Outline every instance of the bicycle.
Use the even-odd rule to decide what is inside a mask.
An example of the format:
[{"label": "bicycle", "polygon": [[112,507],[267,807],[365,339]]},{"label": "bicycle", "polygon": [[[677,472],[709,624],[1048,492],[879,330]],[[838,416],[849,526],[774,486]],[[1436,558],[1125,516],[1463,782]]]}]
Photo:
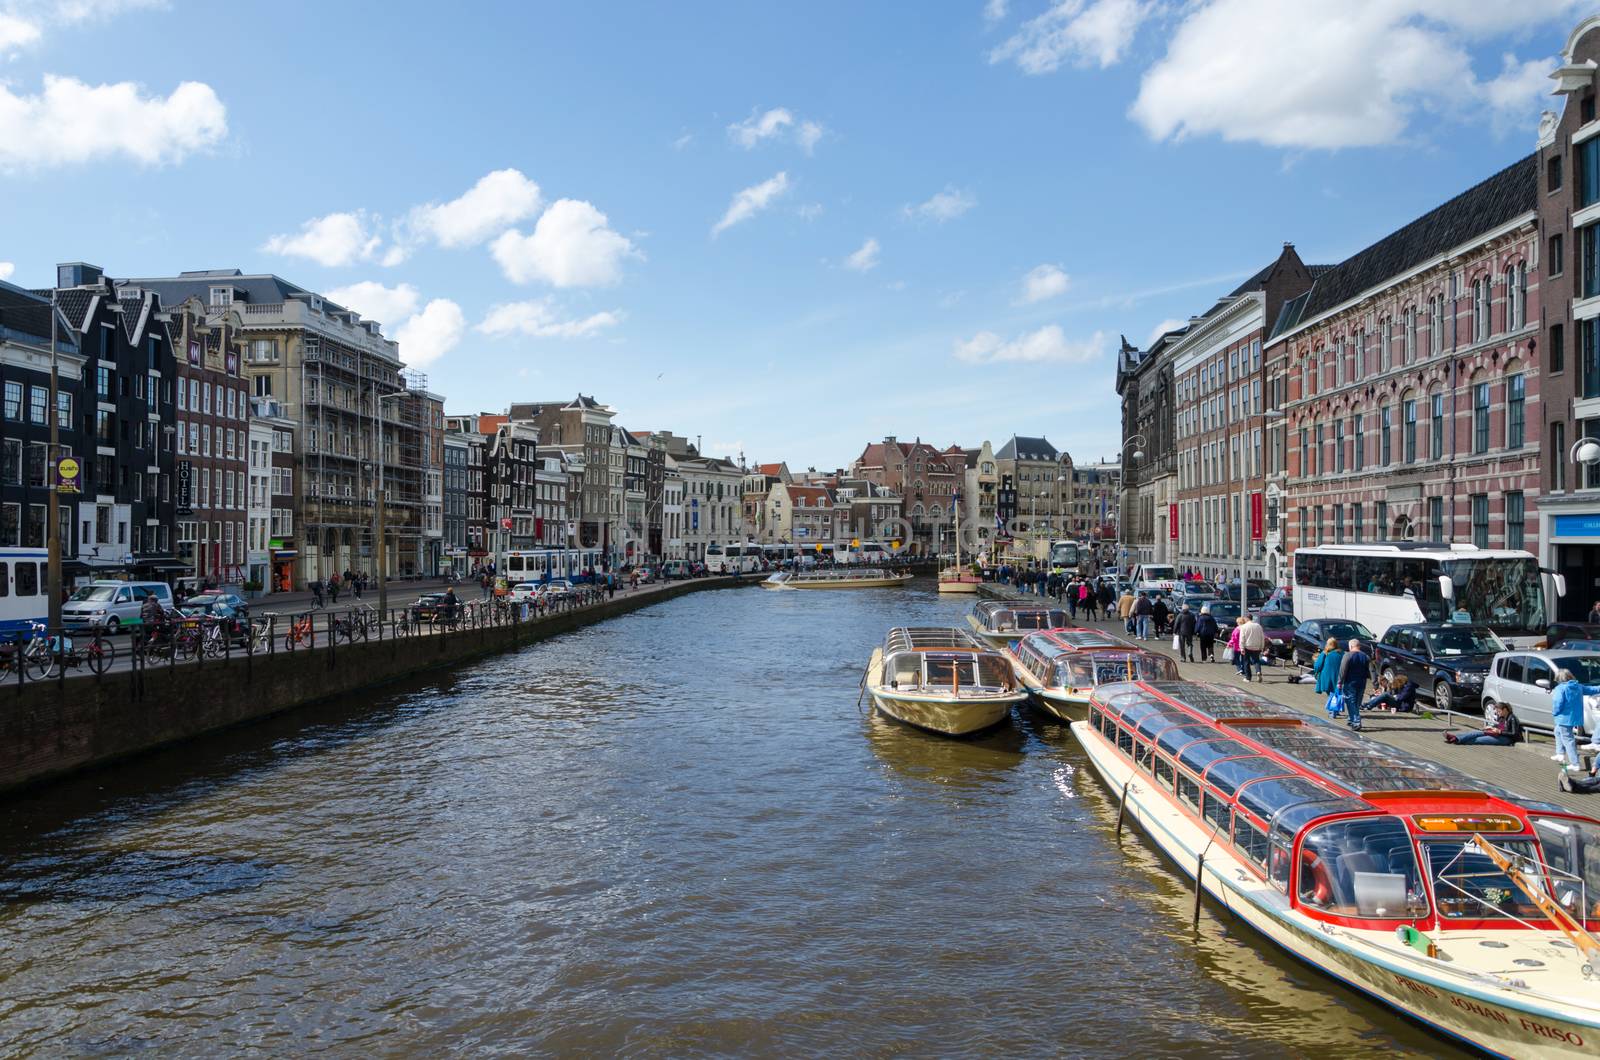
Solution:
[{"label": "bicycle", "polygon": [[57,649],[62,647],[61,638],[47,637],[47,628],[44,623],[30,622],[27,636],[19,633],[13,644],[0,663],[7,672],[24,671],[29,679],[37,681],[49,679],[55,673]]},{"label": "bicycle", "polygon": [[352,609],[343,617],[335,616],[331,621],[331,635],[336,643],[340,641],[351,643],[358,639],[365,641],[369,638],[371,620],[375,613],[370,607],[359,611]]},{"label": "bicycle", "polygon": [[78,669],[86,666],[95,674],[101,674],[113,664],[115,657],[115,649],[110,641],[96,634],[85,647],[80,648],[72,638],[53,638],[59,645],[59,659],[64,669]]},{"label": "bicycle", "polygon": [[294,619],[284,639],[284,646],[287,651],[293,652],[297,644],[304,642],[310,647],[314,647],[314,632],[311,613],[307,612]]},{"label": "bicycle", "polygon": [[272,618],[270,617],[252,621],[246,637],[245,647],[248,654],[263,653],[269,651],[273,624]]}]

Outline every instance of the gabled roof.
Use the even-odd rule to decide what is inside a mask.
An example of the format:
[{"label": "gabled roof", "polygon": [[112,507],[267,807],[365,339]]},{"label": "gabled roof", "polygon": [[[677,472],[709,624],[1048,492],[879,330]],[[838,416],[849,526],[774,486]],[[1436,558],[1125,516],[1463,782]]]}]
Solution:
[{"label": "gabled roof", "polygon": [[777,476],[782,473],[783,463],[772,463],[758,464],[756,468],[757,473],[764,476]]},{"label": "gabled roof", "polygon": [[1274,328],[1273,337],[1299,326],[1412,269],[1536,209],[1537,203],[1536,155],[1526,156],[1335,266],[1321,272],[1309,293],[1285,303]]},{"label": "gabled roof", "polygon": [[799,504],[803,499],[805,507],[816,508],[831,505],[831,497],[828,490],[822,487],[787,485],[785,489],[792,504]]},{"label": "gabled roof", "polygon": [[[51,311],[49,294],[40,295],[0,280],[0,334],[9,334],[21,339],[29,340],[48,346],[51,329]],[[73,348],[77,347],[76,335],[70,330],[71,324],[57,312],[57,342]]]},{"label": "gabled roof", "polygon": [[998,460],[1057,461],[1060,456],[1059,451],[1044,437],[1013,436],[995,455]]}]

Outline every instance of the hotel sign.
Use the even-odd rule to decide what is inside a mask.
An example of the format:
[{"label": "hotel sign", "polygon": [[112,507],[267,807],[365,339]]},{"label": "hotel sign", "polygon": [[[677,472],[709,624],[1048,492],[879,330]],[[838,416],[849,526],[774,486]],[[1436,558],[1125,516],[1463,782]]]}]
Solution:
[{"label": "hotel sign", "polygon": [[181,516],[193,515],[192,500],[192,461],[178,461],[177,472],[177,484],[176,515]]}]

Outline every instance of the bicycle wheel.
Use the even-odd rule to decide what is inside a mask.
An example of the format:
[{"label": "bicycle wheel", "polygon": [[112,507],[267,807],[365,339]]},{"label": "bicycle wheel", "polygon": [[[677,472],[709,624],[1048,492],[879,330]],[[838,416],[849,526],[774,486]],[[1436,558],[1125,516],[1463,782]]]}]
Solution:
[{"label": "bicycle wheel", "polygon": [[334,643],[348,643],[353,637],[351,622],[335,620],[331,628],[331,638]]},{"label": "bicycle wheel", "polygon": [[102,673],[113,664],[115,657],[115,646],[104,637],[96,636],[86,650],[86,660],[91,670],[97,674]]},{"label": "bicycle wheel", "polygon": [[36,681],[45,680],[54,675],[55,667],[55,657],[42,642],[36,647],[31,647],[25,653],[25,661],[28,678]]},{"label": "bicycle wheel", "polygon": [[199,636],[192,630],[185,629],[176,634],[173,644],[173,654],[175,659],[179,661],[187,661],[193,659],[202,650]]}]

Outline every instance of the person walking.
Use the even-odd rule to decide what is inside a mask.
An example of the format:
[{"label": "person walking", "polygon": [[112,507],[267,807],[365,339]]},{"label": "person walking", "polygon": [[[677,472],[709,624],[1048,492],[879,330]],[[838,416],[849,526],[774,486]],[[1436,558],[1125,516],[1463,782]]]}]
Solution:
[{"label": "person walking", "polygon": [[338,574],[336,573],[329,577],[327,586],[330,598],[332,604],[336,606],[338,602],[338,597],[340,586],[340,580]]},{"label": "person walking", "polygon": [[1551,756],[1553,760],[1564,762],[1568,772],[1585,772],[1577,747],[1576,734],[1584,719],[1584,696],[1600,694],[1600,685],[1585,685],[1577,681],[1571,670],[1563,668],[1556,672],[1556,685],[1551,692],[1552,709],[1558,753]]},{"label": "person walking", "polygon": [[1155,633],[1158,637],[1163,636],[1168,632],[1171,610],[1164,596],[1156,595],[1153,604],[1153,611],[1152,615]]},{"label": "person walking", "polygon": [[1586,618],[1586,622],[1590,624],[1600,624],[1600,601],[1596,601],[1592,606]]},{"label": "person walking", "polygon": [[1194,662],[1194,640],[1198,618],[1185,602],[1180,609],[1174,621],[1174,631],[1177,638],[1180,660]]},{"label": "person walking", "polygon": [[1105,619],[1109,621],[1116,598],[1112,585],[1109,581],[1102,581],[1098,591],[1098,598],[1100,609],[1104,613]]},{"label": "person walking", "polygon": [[1154,605],[1148,594],[1142,594],[1135,599],[1132,613],[1136,621],[1137,636],[1142,640],[1149,640],[1151,636]]},{"label": "person walking", "polygon": [[[1323,649],[1313,661],[1311,669],[1316,678],[1315,690],[1328,697],[1325,706],[1332,708],[1334,695],[1339,686],[1339,672],[1344,655],[1337,638],[1329,637]],[[1330,716],[1336,716],[1334,712],[1330,709]]]},{"label": "person walking", "polygon": [[1262,660],[1266,645],[1264,628],[1255,617],[1251,616],[1241,626],[1240,644],[1244,655],[1244,676],[1246,680],[1262,681]]},{"label": "person walking", "polygon": [[1235,667],[1236,672],[1244,676],[1248,679],[1248,675],[1244,667],[1244,655],[1241,643],[1241,633],[1243,624],[1245,620],[1243,616],[1239,616],[1235,620],[1234,624],[1231,628],[1226,643],[1229,656]]},{"label": "person walking", "polygon": [[1095,610],[1096,596],[1090,583],[1086,580],[1081,580],[1077,586],[1077,594],[1079,605],[1085,612],[1086,617],[1092,621],[1095,617]]},{"label": "person walking", "polygon": [[1220,632],[1220,628],[1208,605],[1203,605],[1196,621],[1195,634],[1199,644],[1200,662],[1215,662],[1214,643]]},{"label": "person walking", "polygon": [[[1363,650],[1359,639],[1351,639],[1348,643],[1348,651],[1341,662],[1338,681],[1349,715],[1348,726],[1355,731],[1362,731],[1360,708],[1370,675],[1370,659]],[[1581,697],[1579,705],[1581,710]]]},{"label": "person walking", "polygon": [[1135,623],[1133,617],[1133,611],[1135,600],[1131,588],[1124,588],[1122,595],[1118,598],[1117,607],[1118,616],[1125,623],[1125,632],[1132,634],[1135,629]]}]

